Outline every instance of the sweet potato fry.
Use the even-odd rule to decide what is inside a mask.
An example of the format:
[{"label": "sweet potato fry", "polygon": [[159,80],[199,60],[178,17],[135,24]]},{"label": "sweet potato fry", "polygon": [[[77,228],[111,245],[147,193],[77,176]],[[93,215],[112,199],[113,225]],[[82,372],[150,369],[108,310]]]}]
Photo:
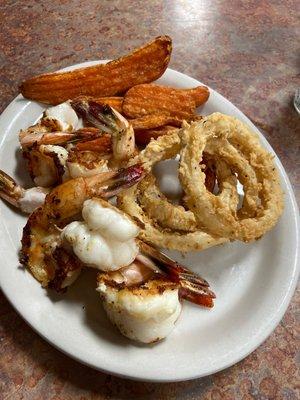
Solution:
[{"label": "sweet potato fry", "polygon": [[162,112],[181,118],[185,118],[189,115],[194,113],[197,106],[206,102],[209,96],[209,92],[208,88],[201,86],[191,89],[178,89],[152,84],[142,84],[133,87],[125,94],[123,104],[123,111],[126,116],[133,118],[140,117],[144,115]]},{"label": "sweet potato fry", "polygon": [[198,86],[198,87],[190,89],[186,89],[186,91],[193,99],[195,101],[196,107],[198,107],[203,104],[208,100],[209,96],[210,93],[208,88],[204,86]]},{"label": "sweet potato fry", "polygon": [[163,126],[168,124],[177,127],[181,127],[182,123],[183,120],[179,118],[173,117],[169,115],[162,113],[157,113],[155,114],[145,115],[139,118],[137,118],[130,120],[129,121],[132,126],[134,130],[143,130],[155,128]]},{"label": "sweet potato fry", "polygon": [[172,48],[172,40],[167,36],[160,36],[129,54],[106,64],[99,64],[94,66],[83,68],[68,72],[58,72],[50,74],[43,74],[29,79],[23,82],[20,87],[21,92],[24,97],[49,104],[58,104],[68,99],[74,98],[80,95],[86,95],[95,97],[114,96],[124,92],[133,86],[138,84],[151,82],[161,76],[164,72],[168,65]]},{"label": "sweet potato fry", "polygon": [[80,96],[75,99],[84,99],[88,101],[92,101],[99,104],[104,105],[108,105],[112,107],[116,110],[121,113],[122,111],[122,109],[123,97],[98,97],[84,96]]},{"label": "sweet potato fry", "polygon": [[145,146],[149,143],[152,138],[155,139],[163,135],[169,134],[174,132],[178,130],[179,129],[173,126],[167,125],[159,128],[153,129],[139,130],[135,130],[135,138],[136,144],[141,146]]},{"label": "sweet potato fry", "polygon": [[181,118],[173,116],[160,112],[155,114],[145,115],[141,117],[129,120],[130,123],[135,130],[143,130],[157,128],[162,126],[169,125],[176,127],[181,127],[183,120],[185,120],[188,122],[199,120],[202,118],[200,115],[194,114],[185,114],[185,118]]},{"label": "sweet potato fry", "polygon": [[102,154],[109,154],[112,150],[112,144],[111,135],[107,133],[104,133],[103,135],[98,138],[86,141],[78,142],[75,146],[76,150],[83,151],[87,151],[91,150]]}]

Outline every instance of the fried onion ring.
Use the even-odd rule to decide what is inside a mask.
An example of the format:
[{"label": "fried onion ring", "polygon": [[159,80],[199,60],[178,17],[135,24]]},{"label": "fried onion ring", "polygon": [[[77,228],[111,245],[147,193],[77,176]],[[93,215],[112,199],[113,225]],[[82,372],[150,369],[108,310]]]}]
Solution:
[{"label": "fried onion ring", "polygon": [[[197,123],[193,123],[180,131],[182,147],[179,171],[180,180],[184,186],[186,196],[185,201],[189,208],[194,214],[199,225],[212,234],[247,242],[259,238],[275,225],[283,210],[283,193],[280,186],[278,173],[273,162],[273,156],[262,148],[257,135],[251,132],[247,126],[233,117],[224,115],[220,113],[214,113]],[[205,176],[199,164],[203,151],[207,152],[212,156],[226,162],[244,186],[244,199],[241,209],[237,211],[217,195],[208,192],[205,186]]]},{"label": "fried onion ring", "polygon": [[[139,202],[141,206],[150,218],[154,219],[157,224],[164,228],[187,232],[193,232],[197,230],[197,223],[194,214],[180,205],[175,205],[168,201],[165,195],[159,190],[155,177],[151,174],[150,174],[140,182],[140,187]],[[230,169],[224,162],[216,160],[214,166],[219,187],[222,193],[221,198],[236,210],[238,202],[238,195],[236,190],[232,190],[236,185],[236,179],[234,175],[233,176]],[[226,186],[226,182],[230,182],[230,190],[227,190]],[[207,182],[205,182],[206,186],[209,191],[212,191],[212,186],[208,187]]]},{"label": "fried onion ring", "polygon": [[140,187],[139,202],[143,210],[147,213],[148,217],[155,220],[161,227],[175,230],[179,230],[187,232],[193,232],[197,230],[197,225],[195,217],[191,211],[185,210],[183,206],[170,203],[164,194],[160,190],[157,185],[155,177],[150,173],[141,183]]},{"label": "fried onion ring", "polygon": [[[188,230],[189,223],[193,220],[193,215],[182,207],[171,204],[162,194],[158,204],[162,208],[162,212],[157,215],[160,223],[160,225],[154,221],[150,215],[142,208],[139,200],[145,188],[152,180],[151,175],[145,181],[131,189],[125,191],[118,196],[118,206],[134,218],[142,228],[140,235],[141,239],[157,246],[182,251],[200,250],[228,241],[222,237],[211,235],[191,223],[189,231]],[[150,173],[154,164],[160,161],[174,157],[180,152],[180,139],[177,133],[159,137],[157,140],[152,140],[144,150],[133,161],[134,163],[139,162],[143,164],[143,168]],[[235,206],[237,203],[236,178],[224,164],[219,163],[217,168],[220,181],[219,185],[220,189],[219,197],[225,202],[235,200]],[[156,194],[159,194],[159,189],[156,187]],[[173,218],[176,214],[177,222]],[[156,195],[152,193],[154,200]],[[172,226],[172,218],[175,226]]]},{"label": "fried onion ring", "polygon": [[142,228],[139,235],[140,239],[141,239],[156,246],[185,252],[195,250],[202,250],[211,247],[215,245],[224,243],[228,241],[227,239],[213,236],[203,231],[199,230],[192,232],[184,233],[168,230],[155,226],[153,220],[150,219],[138,203],[139,185],[135,185],[134,187],[126,190],[118,196],[117,203],[118,207],[132,217]]}]

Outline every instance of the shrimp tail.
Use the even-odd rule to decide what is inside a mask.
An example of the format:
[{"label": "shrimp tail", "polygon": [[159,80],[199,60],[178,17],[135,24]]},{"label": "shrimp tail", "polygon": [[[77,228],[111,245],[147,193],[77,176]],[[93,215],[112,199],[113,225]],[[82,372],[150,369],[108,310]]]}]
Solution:
[{"label": "shrimp tail", "polygon": [[145,175],[145,171],[141,164],[136,164],[129,167],[118,170],[115,176],[114,176],[105,183],[106,187],[103,191],[102,197],[108,198],[118,194],[121,191],[132,186],[140,181]]},{"label": "shrimp tail", "polygon": [[21,197],[22,197],[24,193],[24,189],[15,182],[13,178],[12,178],[7,174],[4,171],[0,170],[0,197],[9,203],[16,207],[19,207],[19,201]]},{"label": "shrimp tail", "polygon": [[112,148],[114,160],[118,163],[121,163],[127,160],[133,156],[135,149],[135,137],[133,128],[127,120],[117,111],[108,105],[95,102],[84,97],[80,97],[71,101],[71,105],[77,114],[94,126],[111,135],[112,143]]},{"label": "shrimp tail", "polygon": [[123,121],[118,118],[119,114],[114,109],[107,105],[100,104],[93,101],[89,100],[84,97],[80,97],[71,101],[71,105],[77,114],[84,119],[89,122],[94,126],[100,129],[105,132],[111,133],[112,131],[121,130],[126,127],[121,125]]},{"label": "shrimp tail", "polygon": [[213,300],[216,296],[210,289],[207,281],[195,273],[165,255],[155,248],[139,240],[138,242],[141,252],[143,253],[155,262],[163,273],[167,275],[169,279],[180,284],[180,296],[183,298],[196,304],[208,307],[213,307]]}]

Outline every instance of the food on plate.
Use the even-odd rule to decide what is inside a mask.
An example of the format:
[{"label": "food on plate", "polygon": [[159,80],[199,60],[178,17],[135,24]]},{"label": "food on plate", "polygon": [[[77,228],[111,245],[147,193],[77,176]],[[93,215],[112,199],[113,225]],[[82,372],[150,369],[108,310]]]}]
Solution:
[{"label": "food on plate", "polygon": [[[50,281],[48,275],[42,283],[58,291],[64,290],[76,280],[83,268],[92,267],[103,272],[99,274],[97,289],[101,294],[103,305],[110,319],[124,335],[132,339],[146,343],[156,342],[166,337],[172,330],[181,310],[181,299],[186,299],[199,305],[213,307],[214,294],[206,281],[150,246],[136,239],[140,229],[127,215],[100,198],[93,198],[83,201],[73,200],[73,209],[70,213],[70,204],[57,204],[58,192],[61,192],[59,199],[64,203],[66,191],[61,185],[52,199],[46,198],[45,204],[30,216],[29,221],[34,217],[36,224],[24,228],[23,243],[23,260],[37,279],[41,279],[41,271],[45,275],[50,273],[50,267],[53,268]],[[64,226],[62,230],[57,228],[72,217],[77,219]],[[78,210],[81,209],[83,220],[78,220]],[[63,185],[71,186],[72,180]],[[74,197],[68,195],[67,200]]]},{"label": "food on plate", "polygon": [[[158,200],[154,193],[153,200],[160,203],[160,209],[155,211],[157,219],[163,221],[163,227],[156,223],[147,212],[147,209],[143,209],[139,198],[143,196],[144,184],[142,186],[138,184],[131,188],[122,192],[118,197],[118,206],[124,211],[139,221],[142,227],[140,234],[141,239],[156,246],[182,251],[201,250],[227,241],[227,239],[217,235],[212,235],[204,230],[198,224],[195,230],[195,225],[191,225],[191,229],[187,232],[181,229],[181,225],[188,229],[188,225],[192,218],[190,212],[185,210],[183,207],[172,204],[163,197]],[[140,162],[148,173],[152,171],[153,166],[160,161],[175,157],[180,151],[181,146],[179,134],[175,133],[159,137],[158,139],[149,143],[134,160],[134,162]],[[220,191],[219,196],[226,203],[230,202],[237,205],[238,199],[236,185],[236,178],[225,165],[223,173],[220,164],[216,164],[216,175],[219,180]],[[178,230],[168,229],[176,224],[179,228]],[[174,215],[181,218],[177,220],[173,220]],[[166,224],[170,225],[166,230]],[[201,164],[199,168],[204,168]]]},{"label": "food on plate", "polygon": [[35,124],[24,130],[20,130],[19,135],[19,140],[22,148],[25,149],[34,145],[34,144],[57,145],[65,143],[73,138],[73,131],[81,127],[81,122],[78,118],[76,113],[70,105],[69,102],[65,102],[53,107],[46,109],[39,121]]},{"label": "food on plate", "polygon": [[[108,97],[98,97],[86,96],[82,96],[83,99],[90,101],[92,101],[102,105],[107,105],[111,107],[120,113],[122,113],[122,111],[123,97],[118,96]],[[77,99],[80,99],[81,97],[80,95]]]},{"label": "food on plate", "polygon": [[207,101],[209,96],[209,91],[207,87],[201,86],[191,89],[179,89],[153,84],[141,84],[133,87],[127,91],[124,97],[122,109],[125,115],[132,118],[136,118],[151,114],[162,112],[168,115],[184,119],[195,113],[196,108]]},{"label": "food on plate", "polygon": [[[77,146],[73,148],[68,151],[68,157],[66,163],[66,169],[64,179],[70,178],[85,177],[94,175],[100,173],[109,171],[111,168],[110,161],[112,160],[112,156],[111,145],[106,148],[107,153],[99,151],[101,145],[98,140],[98,148],[94,150],[78,150]],[[102,144],[104,145],[104,141]]]},{"label": "food on plate", "polygon": [[[56,250],[60,249],[61,229],[76,218],[81,211],[84,201],[96,196],[109,199],[121,190],[134,184],[144,176],[144,170],[140,165],[136,165],[123,170],[106,172],[85,178],[81,177],[70,180],[56,187],[46,196],[44,204],[33,212],[30,216],[23,230],[22,242],[21,259],[22,264],[27,267],[35,278],[45,286],[50,286],[58,287],[57,278],[61,284],[63,275],[62,269],[57,267],[57,254]],[[58,278],[56,272],[60,272]],[[67,267],[71,263],[66,263]]]},{"label": "food on plate", "polygon": [[179,129],[175,127],[170,125],[166,125],[158,128],[149,129],[135,130],[135,138],[136,144],[141,146],[145,146],[149,143],[151,139],[156,139],[160,136],[179,131],[177,130]]},{"label": "food on plate", "polygon": [[[283,196],[272,155],[264,150],[257,136],[243,123],[232,117],[217,113],[203,117],[195,113],[197,108],[209,99],[209,89],[203,86],[187,89],[172,88],[151,83],[163,74],[169,62],[171,50],[171,39],[164,35],[118,60],[73,71],[41,75],[25,81],[21,86],[23,97],[54,105],[46,109],[41,117],[34,125],[20,131],[19,138],[22,153],[27,162],[29,174],[36,186],[26,190],[0,169],[0,197],[27,214],[31,213],[23,230],[21,256],[21,262],[44,287],[63,292],[77,279],[84,268],[97,269],[97,289],[108,317],[125,337],[144,343],[153,343],[164,338],[172,331],[181,312],[183,299],[205,307],[213,307],[215,296],[206,280],[161,252],[161,248],[176,250],[183,252],[201,250],[234,240],[247,242],[258,239],[275,225],[283,211]],[[179,160],[178,175],[182,193],[175,201],[161,191],[154,167],[160,162],[173,158]],[[116,207],[106,200],[116,196]],[[238,184],[243,186],[243,194],[238,189]]]},{"label": "food on plate", "polygon": [[[160,227],[185,232],[193,232],[197,230],[197,225],[195,217],[191,211],[187,210],[181,205],[172,204],[160,190],[154,175],[150,173],[140,182],[139,201],[141,208],[147,212],[148,217],[158,223]],[[208,191],[212,192],[214,188],[216,179],[215,172],[206,164],[202,164],[204,167],[204,172],[206,177],[205,184]]]},{"label": "food on plate", "polygon": [[31,148],[23,151],[23,157],[27,160],[28,172],[35,185],[47,188],[62,182],[66,167],[66,163],[68,158],[68,151],[63,147],[59,145],[41,145],[33,145]]},{"label": "food on plate", "polygon": [[167,36],[159,36],[154,40],[139,48],[127,55],[106,64],[99,64],[74,70],[69,72],[58,72],[39,75],[23,82],[20,87],[20,91],[25,98],[49,104],[55,105],[80,95],[86,95],[95,97],[114,96],[124,92],[135,85],[151,82],[157,79],[163,74],[167,67],[169,62],[172,49],[172,40]]},{"label": "food on plate", "polygon": [[[258,137],[245,124],[233,117],[218,113],[214,113],[197,123],[192,124],[181,131],[181,142],[182,146],[179,172],[180,178],[185,190],[185,201],[189,208],[193,212],[198,223],[210,233],[228,238],[247,242],[258,239],[276,224],[283,210],[283,193],[280,185],[278,173],[273,161],[273,156],[262,147]],[[241,208],[232,207],[231,201],[226,204],[220,197],[208,192],[204,184],[205,176],[198,164],[203,151],[227,164],[243,186],[244,195]]]},{"label": "food on plate", "polygon": [[[125,165],[127,161],[135,152],[135,141],[133,128],[123,116],[109,106],[98,104],[83,97],[79,99],[74,99],[71,103],[67,102],[47,109],[38,123],[20,132],[19,137],[24,157],[26,158],[29,172],[32,179],[37,186],[50,187],[72,178],[80,176],[86,176],[118,168]],[[83,121],[88,121],[92,126],[83,127]],[[66,129],[66,131],[58,131],[58,129]]]},{"label": "food on plate", "polygon": [[174,117],[164,113],[165,112],[160,112],[160,113],[145,115],[141,117],[130,120],[131,125],[132,125],[135,130],[135,131],[142,130],[149,130],[154,128],[163,127],[166,125],[170,125],[174,127],[179,127],[183,124],[182,123],[183,120],[178,118],[179,117]]},{"label": "food on plate", "polygon": [[183,120],[185,120],[189,122],[192,121],[200,120],[202,117],[196,114],[188,114],[184,119],[166,114],[163,112],[159,112],[154,114],[145,115],[141,117],[129,120],[136,133],[140,130],[146,130],[161,127],[165,127],[166,125],[170,125],[174,127],[181,127]]},{"label": "food on plate", "polygon": [[25,213],[30,213],[43,204],[45,197],[49,190],[39,187],[34,187],[26,190],[16,183],[15,180],[5,173],[4,171],[0,170],[0,198],[1,198],[18,209]]},{"label": "food on plate", "polygon": [[135,150],[135,140],[133,128],[129,122],[118,112],[109,106],[100,104],[83,99],[76,99],[71,102],[71,105],[78,115],[79,115],[90,123],[104,132],[107,132],[111,134],[113,158],[117,163],[121,163],[131,158]]},{"label": "food on plate", "polygon": [[101,296],[104,308],[110,320],[126,337],[145,343],[154,343],[166,337],[173,329],[181,310],[181,299],[183,298],[199,305],[209,307],[213,306],[214,293],[210,290],[207,282],[184,267],[164,255],[157,250],[140,241],[138,241],[141,253],[136,257],[135,261],[128,266],[111,273],[99,273],[97,281],[97,289]]},{"label": "food on plate", "polygon": [[138,235],[139,230],[137,226],[130,220],[128,216],[119,210],[100,199],[93,198],[84,202],[82,208],[82,213],[83,221],[74,221],[65,226],[60,237],[70,245],[74,253],[82,263],[88,266],[96,268],[102,271],[115,271],[132,263],[136,257],[139,250],[134,238]]},{"label": "food on plate", "polygon": [[102,133],[99,129],[92,127],[81,128],[80,132],[85,131],[90,131],[95,133],[95,138],[88,138],[82,137],[77,141],[73,142],[73,147],[71,148],[80,151],[92,151],[101,154],[102,156],[106,154],[111,154],[112,150],[111,135],[108,133]]},{"label": "food on plate", "polygon": [[210,289],[208,282],[197,274],[191,271],[187,268],[179,263],[173,260],[161,252],[156,248],[149,245],[139,239],[139,247],[142,254],[137,257],[139,261],[143,263],[147,266],[150,266],[149,261],[150,260],[152,265],[155,264],[156,268],[159,268],[160,272],[166,275],[171,280],[180,284],[180,296],[185,299],[193,303],[207,307],[213,307],[213,300],[216,296]]},{"label": "food on plate", "polygon": [[[164,338],[171,333],[180,314],[181,310],[181,303],[179,297],[179,284],[165,279],[148,279],[144,282],[130,286],[119,283],[117,278],[114,280],[114,276],[99,274],[97,290],[100,293],[104,308],[110,320],[119,330],[123,335],[133,340],[144,343],[154,343]],[[137,260],[134,264],[137,270],[140,266]]]}]

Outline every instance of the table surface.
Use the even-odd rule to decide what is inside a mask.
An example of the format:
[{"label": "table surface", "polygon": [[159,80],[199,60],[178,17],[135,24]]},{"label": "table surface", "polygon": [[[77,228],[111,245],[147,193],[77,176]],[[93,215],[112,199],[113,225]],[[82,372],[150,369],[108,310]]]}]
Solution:
[{"label": "table surface", "polygon": [[[296,1],[224,0],[109,1],[54,0],[50,2],[34,0],[20,1],[0,0],[0,113],[18,93],[18,85],[23,79],[42,72],[51,71],[86,60],[115,58],[161,34],[169,34],[173,40],[173,53],[170,67],[204,82],[225,96],[246,114],[264,133],[283,163],[291,180],[299,201],[299,170],[300,120],[292,105],[293,91],[300,86],[299,69],[299,21],[300,3]],[[173,384],[156,384],[130,381],[103,374],[80,364],[57,351],[32,331],[8,303],[4,296],[0,294],[0,399],[82,400],[87,399],[223,399],[298,399],[297,373],[300,369],[296,359],[299,340],[297,336],[296,316],[300,301],[298,291],[280,324],[266,342],[240,363],[224,371],[205,378]]]}]

